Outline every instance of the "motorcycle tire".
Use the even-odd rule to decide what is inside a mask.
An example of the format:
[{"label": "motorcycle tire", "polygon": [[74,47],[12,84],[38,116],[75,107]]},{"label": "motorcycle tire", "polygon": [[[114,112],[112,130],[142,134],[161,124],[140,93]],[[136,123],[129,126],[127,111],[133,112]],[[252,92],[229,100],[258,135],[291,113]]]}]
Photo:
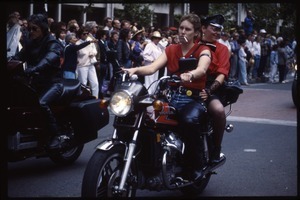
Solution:
[{"label": "motorcycle tire", "polygon": [[82,184],[81,196],[85,198],[90,197],[94,198],[121,197],[135,197],[136,193],[136,189],[131,187],[130,184],[125,183],[126,191],[122,194],[117,194],[112,191],[119,185],[121,175],[124,163],[124,159],[125,147],[123,146],[114,146],[113,148],[107,151],[97,150],[90,159],[85,170],[83,179]]},{"label": "motorcycle tire", "polygon": [[294,104],[298,109],[299,105],[299,100],[296,98],[298,98],[297,94],[298,96],[297,91],[297,80],[294,80],[292,84],[292,99]]},{"label": "motorcycle tire", "polygon": [[186,196],[194,197],[202,193],[208,184],[210,180],[211,174],[207,174],[206,176],[205,174],[205,178],[204,176],[201,181],[198,182],[188,186],[181,188],[180,191]]},{"label": "motorcycle tire", "polygon": [[49,153],[49,157],[54,163],[64,165],[68,165],[74,163],[78,158],[83,150],[84,146],[84,144],[83,144],[72,148],[73,149],[69,149],[62,152],[51,152]]}]

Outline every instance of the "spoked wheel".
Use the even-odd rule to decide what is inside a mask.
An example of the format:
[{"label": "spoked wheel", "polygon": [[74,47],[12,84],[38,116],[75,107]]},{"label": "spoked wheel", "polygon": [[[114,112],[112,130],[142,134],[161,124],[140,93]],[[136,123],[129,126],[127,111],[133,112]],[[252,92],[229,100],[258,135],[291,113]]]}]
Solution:
[{"label": "spoked wheel", "polygon": [[93,155],[89,161],[83,177],[81,196],[84,197],[98,197],[96,198],[103,197],[135,197],[136,193],[136,189],[132,187],[132,185],[127,183],[130,182],[130,177],[127,178],[127,182],[125,184],[125,191],[119,193],[116,189],[118,188],[120,181],[124,162],[123,160],[125,149],[123,146],[116,146],[108,151],[103,151],[97,150]]}]

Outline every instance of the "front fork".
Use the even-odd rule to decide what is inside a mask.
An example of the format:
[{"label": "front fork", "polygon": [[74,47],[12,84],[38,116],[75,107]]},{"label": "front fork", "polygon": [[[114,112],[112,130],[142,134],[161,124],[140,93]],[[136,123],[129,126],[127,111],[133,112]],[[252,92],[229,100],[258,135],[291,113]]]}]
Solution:
[{"label": "front fork", "polygon": [[142,113],[139,118],[139,119],[138,123],[137,128],[134,133],[132,140],[129,144],[129,147],[127,152],[125,156],[124,155],[125,160],[125,164],[123,169],[122,172],[121,178],[117,192],[121,193],[126,192],[126,188],[124,188],[124,186],[126,182],[128,175],[129,170],[133,159],[136,146],[136,142],[140,128],[143,118],[144,113]]}]

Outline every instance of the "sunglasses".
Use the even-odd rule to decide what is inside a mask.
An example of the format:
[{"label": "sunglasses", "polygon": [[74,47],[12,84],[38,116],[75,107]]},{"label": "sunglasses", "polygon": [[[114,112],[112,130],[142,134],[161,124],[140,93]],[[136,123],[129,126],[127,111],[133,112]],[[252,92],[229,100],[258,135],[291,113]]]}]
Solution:
[{"label": "sunglasses", "polygon": [[89,33],[86,32],[82,33],[82,35],[89,35],[87,34]]},{"label": "sunglasses", "polygon": [[37,26],[30,26],[32,27],[28,27],[28,31],[31,32],[29,31],[34,31],[34,32],[38,31],[39,27]]}]

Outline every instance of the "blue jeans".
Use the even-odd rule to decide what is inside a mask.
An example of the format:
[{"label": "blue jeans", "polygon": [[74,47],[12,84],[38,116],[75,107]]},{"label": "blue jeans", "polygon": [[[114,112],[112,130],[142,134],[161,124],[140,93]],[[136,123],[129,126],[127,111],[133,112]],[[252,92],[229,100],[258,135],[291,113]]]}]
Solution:
[{"label": "blue jeans", "polygon": [[68,79],[76,79],[76,73],[69,71],[63,71],[63,78]]},{"label": "blue jeans", "polygon": [[260,60],[261,56],[259,55],[255,55],[254,58],[254,62],[255,60],[252,72],[252,78],[257,78],[258,73],[258,69],[260,65]]},{"label": "blue jeans", "polygon": [[243,84],[244,84],[248,83],[247,78],[246,62],[243,60],[239,59],[239,74],[238,78],[240,83]]},{"label": "blue jeans", "polygon": [[172,97],[170,104],[172,106],[177,109],[178,118],[180,123],[186,125],[191,125],[191,126],[195,125],[199,125],[203,118],[205,113],[207,112],[207,110],[201,98],[200,97],[194,98],[186,95],[175,93]]}]

